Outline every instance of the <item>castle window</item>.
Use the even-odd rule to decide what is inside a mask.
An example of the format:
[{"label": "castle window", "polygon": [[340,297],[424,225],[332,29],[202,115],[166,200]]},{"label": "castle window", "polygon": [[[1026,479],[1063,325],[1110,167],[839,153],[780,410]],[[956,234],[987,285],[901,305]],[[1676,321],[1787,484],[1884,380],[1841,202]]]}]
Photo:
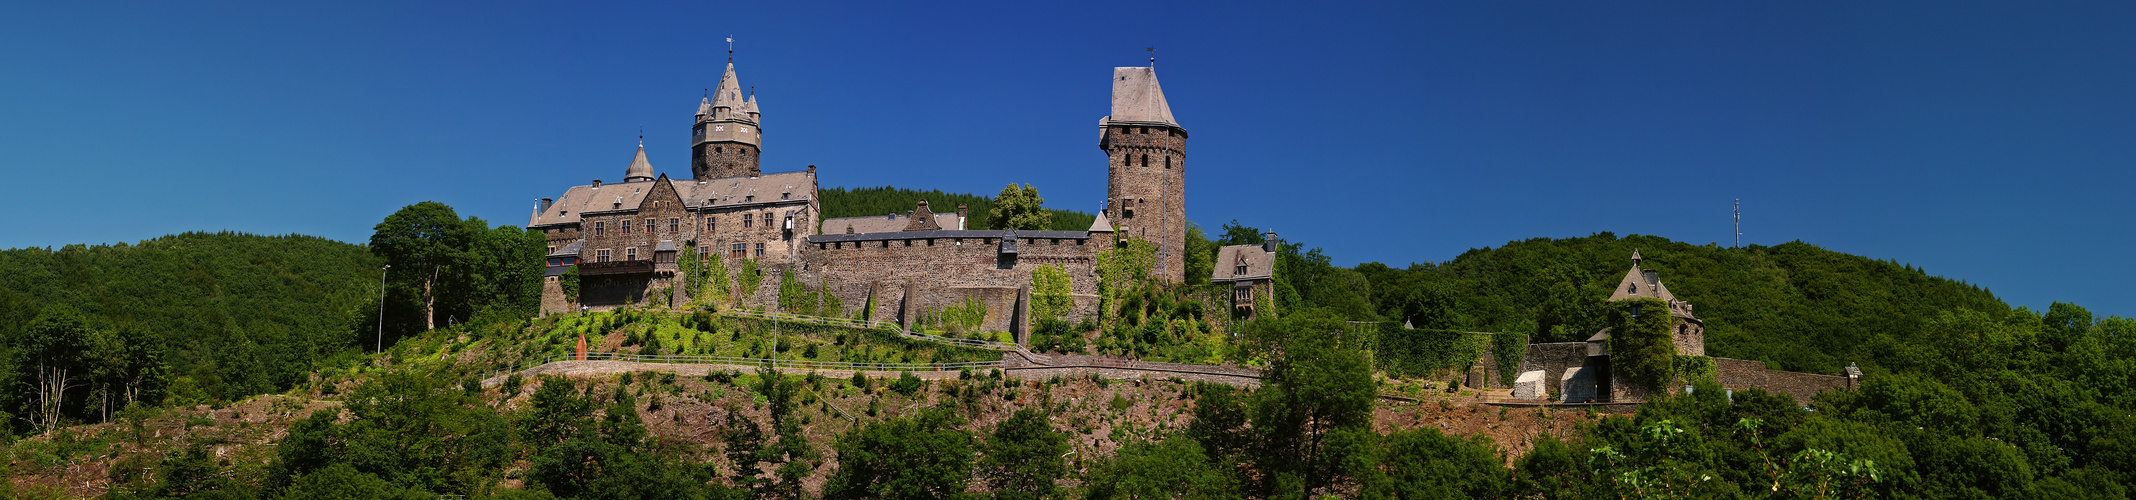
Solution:
[{"label": "castle window", "polygon": [[630,235],[632,232],[632,221],[628,220],[622,220],[621,223],[621,235]]},{"label": "castle window", "polygon": [[1171,159],[1168,155],[1164,157],[1164,167],[1168,170],[1172,168],[1172,163]]},{"label": "castle window", "polygon": [[911,247],[912,245],[912,240],[907,239],[909,240],[902,240],[903,244],[903,246],[907,247]]},{"label": "castle window", "polygon": [[697,247],[698,257],[700,261],[706,260],[709,256],[709,247]]},{"label": "castle window", "polygon": [[606,249],[600,249],[596,251],[596,263],[602,263],[609,262],[610,256],[610,250]]},{"label": "castle window", "polygon": [[747,257],[746,250],[746,245],[742,243],[736,243],[731,245],[730,252],[730,257],[734,259],[743,259]]},{"label": "castle window", "polygon": [[1140,127],[1138,133],[1143,134],[1148,134],[1148,127]]},{"label": "castle window", "polygon": [[715,152],[716,154],[721,153],[723,153],[723,148],[721,147],[715,147]]},{"label": "castle window", "polygon": [[1628,286],[1627,290],[1628,294],[1637,295],[1637,288],[1636,283]]},{"label": "castle window", "polygon": [[743,227],[748,228],[753,227],[753,218],[754,214],[746,213],[742,217],[743,223]]},{"label": "castle window", "polygon": [[716,230],[716,217],[712,216],[705,217],[705,231],[712,232]]},{"label": "castle window", "polygon": [[1148,167],[1149,165],[1148,158],[1148,154],[1143,154],[1140,159],[1141,167]]},{"label": "castle window", "polygon": [[649,234],[657,232],[657,219],[646,219],[644,222],[643,231]]},{"label": "castle window", "polygon": [[598,237],[605,236],[605,222],[597,221],[593,223],[594,236]]},{"label": "castle window", "polygon": [[765,243],[755,243],[755,254],[757,258],[762,258],[765,254]]},{"label": "castle window", "polygon": [[631,247],[626,249],[626,260],[631,261],[637,260],[637,252],[635,247]]}]

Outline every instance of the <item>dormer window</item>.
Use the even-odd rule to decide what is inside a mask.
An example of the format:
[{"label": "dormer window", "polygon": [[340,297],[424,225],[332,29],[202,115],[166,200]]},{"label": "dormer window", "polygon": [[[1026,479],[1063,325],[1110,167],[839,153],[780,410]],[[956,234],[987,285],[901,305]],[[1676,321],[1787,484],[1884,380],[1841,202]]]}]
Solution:
[{"label": "dormer window", "polygon": [[745,202],[753,202],[754,195],[746,195],[745,198]]},{"label": "dormer window", "polygon": [[1637,295],[1638,293],[1636,284],[1628,285],[1627,293],[1631,295]]},{"label": "dormer window", "polygon": [[786,192],[788,193],[782,193],[781,198],[783,200],[787,200],[792,198],[790,198],[791,192]]}]

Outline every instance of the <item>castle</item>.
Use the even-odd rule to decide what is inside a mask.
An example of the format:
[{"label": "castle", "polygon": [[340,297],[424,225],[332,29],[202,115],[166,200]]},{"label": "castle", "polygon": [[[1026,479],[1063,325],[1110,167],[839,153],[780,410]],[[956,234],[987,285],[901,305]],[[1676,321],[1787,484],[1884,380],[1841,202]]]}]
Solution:
[{"label": "castle", "polygon": [[[558,198],[542,198],[526,227],[544,234],[549,246],[542,313],[638,306],[677,307],[690,302],[678,259],[719,257],[737,271],[744,259],[753,261],[763,283],[735,302],[744,307],[775,307],[781,280],[789,276],[803,285],[835,295],[847,310],[825,313],[896,320],[907,325],[931,311],[977,303],[985,307],[981,330],[1026,332],[1033,270],[1054,265],[1069,274],[1074,318],[1090,314],[1097,308],[1096,256],[1122,238],[1137,238],[1155,244],[1151,275],[1175,282],[1183,279],[1185,234],[1184,196],[1186,131],[1174,118],[1152,67],[1114,68],[1110,114],[1100,119],[1098,148],[1108,156],[1108,206],[1086,231],[968,230],[966,209],[937,213],[923,201],[909,214],[823,219],[817,168],[764,174],[759,163],[763,134],[761,109],[755,95],[744,95],[730,59],[719,82],[698,105],[692,130],[691,180],[676,180],[654,172],[641,143],[618,184],[601,181],[570,187]],[[579,283],[576,300],[566,294],[562,277],[576,265]]]}]

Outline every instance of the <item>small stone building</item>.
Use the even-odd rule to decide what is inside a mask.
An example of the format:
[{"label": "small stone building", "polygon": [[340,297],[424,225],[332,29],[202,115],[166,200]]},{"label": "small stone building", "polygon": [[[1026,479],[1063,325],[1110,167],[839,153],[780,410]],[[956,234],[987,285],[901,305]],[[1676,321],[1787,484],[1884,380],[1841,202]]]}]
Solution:
[{"label": "small stone building", "polygon": [[[1230,302],[1232,314],[1252,319],[1264,314],[1275,318],[1273,278],[1275,260],[1280,243],[1274,231],[1265,234],[1264,243],[1259,245],[1229,245],[1220,248],[1210,278],[1212,283],[1231,284]],[[1258,310],[1264,302],[1270,310],[1264,311]]]},{"label": "small stone building", "polygon": [[[1671,318],[1672,340],[1677,355],[1705,356],[1703,322],[1694,316],[1692,304],[1677,299],[1660,280],[1658,272],[1641,268],[1643,257],[1635,249],[1631,267],[1607,300],[1614,301],[1642,298],[1651,298],[1663,301]],[[1586,357],[1577,376],[1565,376],[1562,392],[1566,402],[1615,402],[1640,400],[1646,397],[1646,390],[1633,384],[1610,368],[1610,329],[1604,328],[1586,340]],[[1592,394],[1592,400],[1583,398]]]}]

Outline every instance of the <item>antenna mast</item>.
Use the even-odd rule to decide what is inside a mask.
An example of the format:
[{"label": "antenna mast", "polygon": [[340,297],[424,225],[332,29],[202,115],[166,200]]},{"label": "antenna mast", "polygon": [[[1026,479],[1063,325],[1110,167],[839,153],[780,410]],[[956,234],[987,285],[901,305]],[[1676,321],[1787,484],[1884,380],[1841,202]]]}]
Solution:
[{"label": "antenna mast", "polygon": [[1736,198],[1734,204],[1734,211],[1733,215],[1734,221],[1735,241],[1734,248],[1740,248],[1740,240],[1742,234],[1740,228],[1740,198]]}]

